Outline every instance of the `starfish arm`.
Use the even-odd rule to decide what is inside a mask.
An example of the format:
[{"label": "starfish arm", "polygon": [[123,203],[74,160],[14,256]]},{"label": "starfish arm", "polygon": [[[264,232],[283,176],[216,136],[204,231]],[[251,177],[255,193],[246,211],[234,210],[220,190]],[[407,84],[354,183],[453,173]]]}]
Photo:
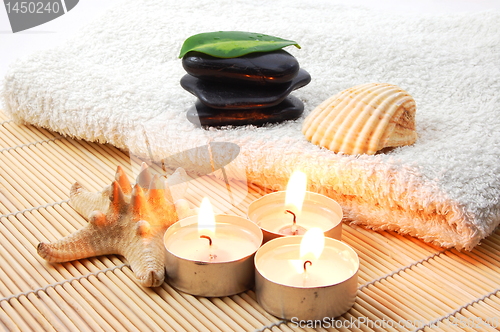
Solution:
[{"label": "starfish arm", "polygon": [[53,243],[39,243],[37,249],[38,254],[47,261],[52,262],[64,262],[101,255],[117,253],[116,246],[116,238],[109,236],[109,232],[103,232],[103,227],[112,225],[105,225],[106,221],[104,214],[96,211],[91,216],[89,223],[81,229]]},{"label": "starfish arm", "polygon": [[166,250],[163,243],[163,236],[165,228],[159,229],[155,227],[151,227],[148,222],[142,220],[137,222],[136,229],[137,236],[134,236],[132,242],[124,248],[122,255],[126,258],[138,280],[141,285],[147,287],[157,287],[161,285],[165,278],[165,258]]},{"label": "starfish arm", "polygon": [[96,210],[106,213],[109,205],[110,186],[105,187],[101,192],[90,192],[77,182],[72,185],[70,192],[70,198],[69,205],[72,207],[81,215],[87,220],[89,220],[91,213]]},{"label": "starfish arm", "polygon": [[84,228],[76,232],[53,243],[46,243],[42,242],[38,244],[37,249],[38,254],[47,261],[57,263],[75,260],[114,253],[107,242],[107,239],[100,234],[93,232],[88,232],[88,229]]}]

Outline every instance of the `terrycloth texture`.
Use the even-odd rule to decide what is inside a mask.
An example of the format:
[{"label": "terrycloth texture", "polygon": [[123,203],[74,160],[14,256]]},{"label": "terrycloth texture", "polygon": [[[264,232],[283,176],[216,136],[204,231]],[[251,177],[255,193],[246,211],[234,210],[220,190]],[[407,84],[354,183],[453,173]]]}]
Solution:
[{"label": "terrycloth texture", "polygon": [[[375,229],[387,229],[410,234],[445,247],[471,248],[491,232],[500,221],[500,12],[492,12],[453,16],[403,15],[388,14],[314,1],[288,0],[284,1],[192,0],[176,1],[154,0],[129,0],[91,24],[70,42],[58,48],[38,53],[14,63],[5,79],[3,95],[7,110],[16,120],[47,128],[70,136],[98,142],[108,142],[143,157],[148,157],[144,134],[146,128],[153,157],[157,160],[191,148],[207,144],[208,140],[235,143],[242,149],[232,165],[245,170],[249,181],[276,189],[284,188],[291,172],[297,168],[307,172],[312,190],[323,192],[340,202],[348,219]],[[185,73],[177,56],[183,41],[192,34],[217,30],[238,30],[260,32],[297,41],[303,49],[286,48],[312,76],[312,83],[292,93],[305,102],[306,114],[325,99],[342,90],[363,83],[382,82],[396,84],[411,93],[417,103],[417,144],[373,156],[345,156],[320,148],[305,140],[301,132],[303,117],[296,121],[261,128],[249,127],[205,130],[195,127],[186,120],[185,112],[196,99],[180,87],[179,80]],[[198,168],[196,156],[181,153],[177,159],[178,165],[193,171]]]}]

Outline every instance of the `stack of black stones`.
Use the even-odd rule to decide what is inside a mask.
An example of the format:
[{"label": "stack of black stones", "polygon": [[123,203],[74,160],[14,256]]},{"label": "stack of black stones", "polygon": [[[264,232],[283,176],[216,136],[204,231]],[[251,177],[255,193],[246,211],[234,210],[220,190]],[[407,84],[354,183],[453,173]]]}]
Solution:
[{"label": "stack of black stones", "polygon": [[297,98],[289,94],[293,91],[306,85],[311,81],[310,74],[300,67],[295,57],[283,50],[268,52],[257,52],[234,58],[218,58],[194,51],[188,52],[181,61],[188,74],[181,79],[181,86],[198,98],[194,106],[188,110],[187,117],[190,122],[204,127],[215,126],[261,125],[297,119],[303,112],[305,105]]}]

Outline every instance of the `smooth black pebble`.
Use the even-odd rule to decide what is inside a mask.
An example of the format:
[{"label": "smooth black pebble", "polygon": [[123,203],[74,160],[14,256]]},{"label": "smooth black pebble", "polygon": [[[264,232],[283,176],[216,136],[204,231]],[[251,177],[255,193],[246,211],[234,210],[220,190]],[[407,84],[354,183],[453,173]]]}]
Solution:
[{"label": "smooth black pebble", "polygon": [[187,73],[198,78],[211,81],[228,82],[236,82],[240,81],[249,84],[262,84],[285,83],[291,81],[297,74],[300,67],[298,62],[294,56],[283,50],[269,52],[257,52],[234,58],[217,58],[198,52],[193,51],[186,54],[182,60],[182,64]]},{"label": "smooth black pebble", "polygon": [[302,87],[306,85],[311,81],[311,77],[307,71],[301,68],[295,78],[290,82],[277,85],[255,86],[251,87],[241,84],[213,82],[196,78],[188,74],[182,77],[180,83],[183,88],[199,98],[202,103],[209,107],[219,109],[242,109],[265,108],[274,106],[280,103],[294,90]]},{"label": "smooth black pebble", "polygon": [[267,108],[256,108],[247,110],[242,109],[222,110],[208,107],[198,100],[196,101],[195,105],[190,108],[187,113],[187,119],[196,125],[217,127],[231,125],[237,126],[246,125],[250,125],[261,126],[265,124],[281,122],[288,120],[294,120],[298,118],[302,115],[304,108],[302,101],[295,97],[290,95],[277,105]]}]

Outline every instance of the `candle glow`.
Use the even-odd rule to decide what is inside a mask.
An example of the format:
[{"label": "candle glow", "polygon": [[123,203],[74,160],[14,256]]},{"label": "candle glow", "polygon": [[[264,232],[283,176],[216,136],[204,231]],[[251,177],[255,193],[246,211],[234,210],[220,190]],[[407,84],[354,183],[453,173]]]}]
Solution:
[{"label": "candle glow", "polygon": [[300,253],[301,259],[305,260],[307,259],[311,260],[315,260],[319,258],[324,249],[325,239],[323,231],[319,228],[315,227],[308,230],[301,241],[300,249]]},{"label": "candle glow", "polygon": [[216,227],[215,217],[212,206],[208,198],[204,197],[201,203],[198,216],[198,232],[199,236],[207,236],[212,239],[215,235]]},{"label": "candle glow", "polygon": [[306,192],[307,184],[307,178],[306,174],[300,171],[295,171],[291,176],[287,185],[285,201],[285,208],[290,210],[296,214],[296,215],[300,215]]}]

